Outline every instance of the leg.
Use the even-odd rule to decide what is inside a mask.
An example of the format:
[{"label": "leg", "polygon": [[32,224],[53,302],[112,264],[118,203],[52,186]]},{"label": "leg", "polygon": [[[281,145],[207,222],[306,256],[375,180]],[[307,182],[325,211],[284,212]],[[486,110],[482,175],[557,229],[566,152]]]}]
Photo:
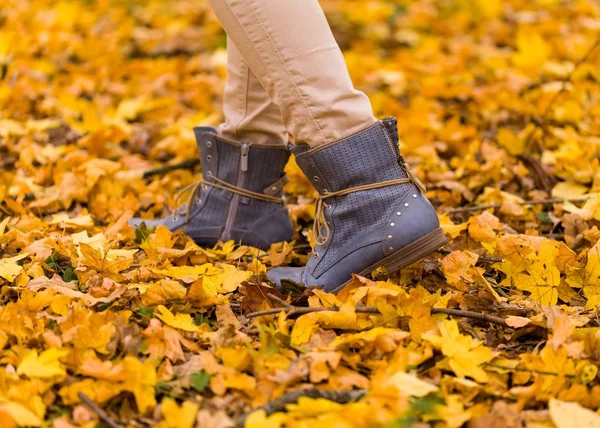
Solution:
[{"label": "leg", "polygon": [[248,65],[275,104],[281,109],[285,126],[298,142],[305,142],[313,147],[334,141],[363,129],[375,122],[370,103],[365,94],[354,89],[341,52],[333,36],[317,0],[210,0],[213,9]]},{"label": "leg", "polygon": [[227,68],[228,74],[223,101],[224,123],[219,126],[219,134],[224,137],[239,141],[250,141],[254,144],[268,146],[279,145],[286,146],[288,139],[288,134],[282,119],[281,110],[272,102],[267,93],[248,66],[231,39],[228,39],[227,47],[228,51],[228,64]]},{"label": "leg", "polygon": [[285,125],[298,144],[291,148],[298,165],[319,192],[314,224],[315,248],[305,268],[284,268],[270,270],[272,280],[293,279],[308,285],[316,285],[334,293],[351,280],[353,272],[366,275],[381,267],[394,272],[438,249],[445,241],[436,213],[424,194],[424,187],[412,173],[399,151],[397,129],[395,119],[376,121],[367,97],[353,88],[342,54],[333,37],[317,0],[209,0],[221,22],[252,70],[275,104],[281,108]]}]

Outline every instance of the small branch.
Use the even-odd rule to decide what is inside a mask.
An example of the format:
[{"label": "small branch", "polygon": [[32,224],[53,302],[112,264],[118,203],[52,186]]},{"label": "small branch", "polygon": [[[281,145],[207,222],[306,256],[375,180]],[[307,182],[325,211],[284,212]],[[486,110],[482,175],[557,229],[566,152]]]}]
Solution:
[{"label": "small branch", "polygon": [[[340,307],[299,307],[287,304],[287,306],[249,313],[246,317],[251,318],[267,315],[279,314],[282,310],[289,316],[294,315],[301,315],[314,312],[320,312],[329,311],[338,312]],[[444,314],[456,317],[466,318],[481,321],[485,321],[490,323],[508,327],[504,319],[496,316],[474,312],[451,309],[439,308],[431,308],[431,314]],[[355,313],[381,314],[376,307],[362,307],[360,306],[355,308]]]},{"label": "small branch", "polygon": [[[515,203],[518,205],[524,206],[528,205],[549,204],[563,203],[566,202],[576,203],[579,202],[584,202],[590,199],[590,196],[583,197],[573,198],[567,199],[559,198],[555,198],[539,200],[529,200]],[[466,207],[461,207],[445,211],[451,214],[460,213],[470,212],[489,209],[491,208],[496,209],[502,207],[502,204],[489,204],[485,205],[481,205]]]},{"label": "small branch", "polygon": [[88,396],[81,392],[78,392],[78,397],[89,407],[98,415],[99,419],[105,423],[111,428],[122,428],[121,425],[117,424],[108,414],[91,399]]},{"label": "small branch", "polygon": [[284,307],[293,307],[289,303],[275,295],[269,293],[268,292],[267,297],[276,302],[280,304]]},{"label": "small branch", "polygon": [[504,319],[499,317],[487,314],[474,312],[442,308],[431,308],[431,315],[438,314],[444,314],[452,316],[465,318],[489,322],[493,324],[500,325],[506,327],[508,327]]},{"label": "small branch", "polygon": [[514,371],[531,373],[536,374],[556,376],[563,376],[569,378],[575,378],[575,375],[559,373],[555,372],[546,371],[531,369],[520,367],[509,367],[491,363],[486,363],[485,366],[510,371]]},{"label": "small branch", "polygon": [[[493,263],[500,263],[504,262],[504,259],[497,257],[488,256],[482,255],[484,256],[480,255],[478,257],[478,261]],[[439,253],[445,254],[449,254],[453,252],[453,250],[444,249],[440,249],[436,251]]]},{"label": "small branch", "polygon": [[293,404],[297,403],[299,398],[304,397],[309,397],[315,399],[321,398],[343,404],[358,400],[366,394],[367,390],[336,391],[313,389],[303,389],[301,390],[289,392],[276,399],[275,399],[264,405],[253,409],[249,412],[243,415],[237,422],[236,426],[242,427],[250,414],[258,410],[264,410],[268,416],[277,412],[285,411],[288,404]]},{"label": "small branch", "polygon": [[183,161],[175,164],[168,165],[161,167],[145,171],[142,175],[142,178],[148,178],[157,175],[163,174],[174,170],[181,169],[190,169],[196,166],[200,162],[199,159],[187,159]]}]

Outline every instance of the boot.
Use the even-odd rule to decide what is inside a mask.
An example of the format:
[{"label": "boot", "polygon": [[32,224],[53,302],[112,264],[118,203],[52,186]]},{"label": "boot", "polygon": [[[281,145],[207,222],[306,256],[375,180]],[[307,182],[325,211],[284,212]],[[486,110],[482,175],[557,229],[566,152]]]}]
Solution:
[{"label": "boot", "polygon": [[351,280],[353,272],[364,276],[382,266],[391,274],[439,249],[446,241],[434,209],[423,193],[424,187],[405,162],[398,149],[398,134],[395,119],[391,118],[379,122],[364,130],[344,139],[312,149],[305,145],[289,147],[296,156],[297,164],[319,192],[315,218],[314,230],[316,245],[305,268],[276,268],[268,272],[270,278],[279,285],[283,278],[310,286],[316,285],[329,292],[337,292]]},{"label": "boot", "polygon": [[[230,240],[267,250],[273,242],[290,241],[294,233],[287,209],[284,205],[282,193],[286,178],[283,172],[290,153],[283,147],[254,146],[250,143],[233,141],[218,136],[215,127],[196,127],[194,130],[202,163],[202,179],[195,183],[181,190],[175,199],[175,210],[170,217],[151,221],[135,218],[129,222],[135,227],[144,222],[150,227],[164,225],[173,231],[182,229],[201,246],[213,246],[220,240],[224,242]],[[187,202],[182,201],[187,195]]]}]

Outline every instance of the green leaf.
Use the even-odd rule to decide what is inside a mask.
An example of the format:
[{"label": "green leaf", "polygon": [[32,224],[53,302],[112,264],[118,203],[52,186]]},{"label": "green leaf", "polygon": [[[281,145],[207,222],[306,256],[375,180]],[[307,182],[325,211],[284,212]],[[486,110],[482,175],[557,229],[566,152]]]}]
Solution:
[{"label": "green leaf", "polygon": [[542,223],[547,223],[551,224],[553,223],[549,216],[550,215],[546,212],[542,211],[543,212],[538,212],[537,215],[539,219]]},{"label": "green leaf", "polygon": [[149,228],[144,221],[135,229],[135,242],[139,244],[140,244],[146,240],[150,234],[151,234],[155,231],[154,227]]},{"label": "green leaf", "polygon": [[45,264],[50,268],[52,269],[56,269],[56,264],[59,258],[60,258],[60,254],[57,252],[55,252],[45,260]]},{"label": "green leaf", "polygon": [[141,316],[150,318],[153,316],[154,310],[153,308],[147,307],[139,307],[137,310],[138,314],[142,315]]},{"label": "green leaf", "polygon": [[202,393],[209,384],[210,380],[210,375],[206,371],[202,370],[199,372],[191,375],[192,386],[197,392]]},{"label": "green leaf", "polygon": [[205,318],[203,313],[196,313],[194,319],[194,321],[195,325],[199,326],[202,324],[206,324],[210,326],[214,325],[213,324],[208,318]]},{"label": "green leaf", "polygon": [[75,274],[72,266],[69,266],[65,268],[63,272],[62,277],[65,282],[77,281],[77,277]]}]

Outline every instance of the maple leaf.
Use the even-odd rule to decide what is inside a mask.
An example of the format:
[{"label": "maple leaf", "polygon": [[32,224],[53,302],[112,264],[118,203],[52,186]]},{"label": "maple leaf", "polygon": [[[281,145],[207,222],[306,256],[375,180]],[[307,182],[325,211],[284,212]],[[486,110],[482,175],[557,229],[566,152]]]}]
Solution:
[{"label": "maple leaf", "polygon": [[66,370],[59,360],[67,355],[69,351],[64,349],[51,348],[39,354],[36,350],[32,350],[27,354],[25,356],[17,368],[17,373],[25,375],[31,378],[51,378],[57,376],[66,376]]},{"label": "maple leaf", "polygon": [[459,331],[457,322],[454,320],[447,320],[438,323],[439,335],[428,333],[422,335],[423,339],[428,341],[441,351],[443,355],[447,357],[448,363],[451,369],[460,377],[470,376],[477,381],[482,383],[486,382],[488,378],[487,373],[479,366],[490,361],[494,358],[494,352],[469,336],[462,335]]},{"label": "maple leaf", "polygon": [[170,398],[165,398],[161,403],[161,410],[164,419],[156,426],[159,428],[192,428],[195,424],[198,408],[198,404],[189,401],[185,401],[179,406],[176,401]]},{"label": "maple leaf", "polygon": [[174,314],[165,307],[159,304],[155,311],[155,315],[169,326],[185,331],[196,332],[200,331],[200,328],[195,324],[193,319],[190,315],[181,313]]},{"label": "maple leaf", "polygon": [[[19,403],[5,399],[0,401],[0,414],[7,414],[12,421],[8,422],[4,418],[0,417],[3,423],[11,422],[19,426],[31,426],[36,427],[44,425],[42,419],[26,407]],[[3,425],[7,427],[11,425]]]},{"label": "maple leaf", "polygon": [[291,341],[294,346],[300,345],[308,341],[315,330],[320,326],[328,328],[348,329],[352,330],[356,328],[357,319],[353,303],[350,301],[341,306],[339,312],[314,312],[303,315],[299,317],[294,326],[291,335]]},{"label": "maple leaf", "polygon": [[21,272],[23,268],[17,262],[29,256],[27,252],[13,257],[0,259],[0,277],[4,278],[10,282],[14,281],[17,275]]}]

